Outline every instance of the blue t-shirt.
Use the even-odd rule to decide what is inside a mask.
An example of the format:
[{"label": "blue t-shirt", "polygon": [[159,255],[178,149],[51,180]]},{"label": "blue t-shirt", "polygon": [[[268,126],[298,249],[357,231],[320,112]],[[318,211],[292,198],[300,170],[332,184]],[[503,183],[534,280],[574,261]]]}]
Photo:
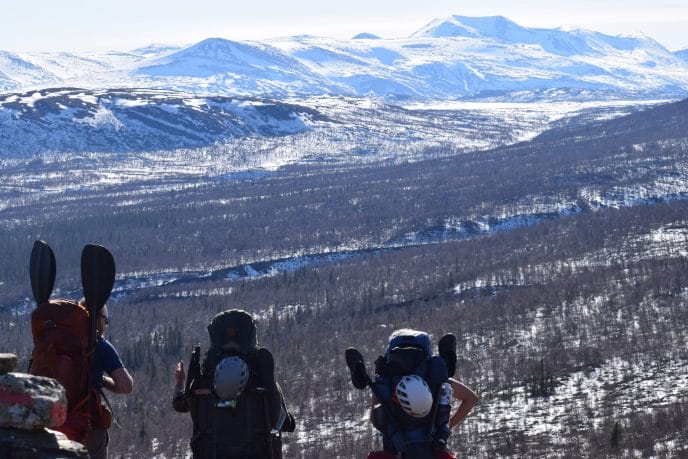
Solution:
[{"label": "blue t-shirt", "polygon": [[112,374],[112,372],[119,368],[123,368],[124,366],[119,355],[113,345],[108,341],[99,337],[97,341],[93,366],[93,379],[95,387],[99,389],[102,387],[102,379],[103,373]]}]

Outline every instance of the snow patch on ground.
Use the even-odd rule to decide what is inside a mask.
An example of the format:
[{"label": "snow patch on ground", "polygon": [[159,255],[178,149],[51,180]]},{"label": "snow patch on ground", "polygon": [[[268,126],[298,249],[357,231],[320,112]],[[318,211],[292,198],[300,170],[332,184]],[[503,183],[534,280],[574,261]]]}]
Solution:
[{"label": "snow patch on ground", "polygon": [[75,118],[72,120],[77,123],[86,124],[92,127],[110,126],[116,131],[118,131],[124,127],[123,122],[119,121],[112,111],[100,105],[96,110],[91,117]]},{"label": "snow patch on ground", "polygon": [[[618,358],[603,363],[600,367],[574,372],[560,378],[554,394],[546,397],[531,397],[524,385],[484,395],[469,421],[478,432],[493,433],[505,427],[532,437],[543,434],[564,439],[567,433],[581,424],[567,424],[566,421],[583,420],[582,424],[598,428],[606,418],[599,412],[602,406],[613,407],[613,412],[606,414],[614,420],[635,412],[667,406],[685,398],[685,389],[688,385],[688,360],[629,361]],[[495,426],[494,419],[500,419],[500,424]]]}]

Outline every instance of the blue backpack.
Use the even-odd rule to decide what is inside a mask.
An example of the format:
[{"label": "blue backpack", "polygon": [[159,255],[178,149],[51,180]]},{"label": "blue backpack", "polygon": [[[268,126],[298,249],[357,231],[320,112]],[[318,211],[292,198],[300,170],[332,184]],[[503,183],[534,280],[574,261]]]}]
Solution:
[{"label": "blue backpack", "polygon": [[[402,329],[394,332],[391,336],[384,356],[379,356],[375,363],[375,376],[374,381],[375,391],[382,400],[378,400],[390,408],[386,412],[380,405],[373,411],[373,421],[376,428],[382,433],[384,450],[395,453],[406,453],[411,445],[426,444],[445,445],[449,435],[448,421],[449,417],[449,405],[440,406],[440,397],[445,384],[448,380],[448,369],[445,360],[438,355],[433,355],[431,337],[425,332],[407,329]],[[425,417],[412,417],[403,410],[395,394],[397,385],[402,378],[413,374],[424,379],[433,395],[433,407]]]}]

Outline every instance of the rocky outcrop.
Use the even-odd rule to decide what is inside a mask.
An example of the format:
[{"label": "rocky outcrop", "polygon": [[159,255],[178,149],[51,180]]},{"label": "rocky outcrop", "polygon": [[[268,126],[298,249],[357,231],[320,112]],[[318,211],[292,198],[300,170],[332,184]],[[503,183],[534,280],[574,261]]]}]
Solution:
[{"label": "rocky outcrop", "polygon": [[18,363],[16,356],[12,354],[0,353],[0,376],[13,371],[17,368]]},{"label": "rocky outcrop", "polygon": [[89,458],[88,452],[82,444],[70,440],[62,433],[46,429],[33,430],[31,431],[18,429],[0,428],[0,457],[10,459],[54,459]]},{"label": "rocky outcrop", "polygon": [[87,458],[88,454],[83,445],[68,439],[64,434],[47,428],[61,426],[66,419],[67,403],[64,389],[57,381],[48,378],[12,372],[17,366],[17,357],[10,354],[0,354],[0,458],[17,459],[30,459]]},{"label": "rocky outcrop", "polygon": [[18,373],[8,373],[0,376],[0,427],[9,427],[30,430],[60,426],[65,422],[67,410],[67,402],[64,389],[56,380],[49,378]]}]

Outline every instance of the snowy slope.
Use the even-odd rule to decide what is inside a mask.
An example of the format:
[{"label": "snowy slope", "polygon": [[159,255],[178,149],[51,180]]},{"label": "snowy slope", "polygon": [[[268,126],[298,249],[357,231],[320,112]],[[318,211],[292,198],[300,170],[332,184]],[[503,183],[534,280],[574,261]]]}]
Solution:
[{"label": "snowy slope", "polygon": [[269,94],[274,92],[297,91],[302,93],[321,92],[320,88],[327,85],[318,74],[312,72],[305,66],[293,58],[268,45],[257,43],[241,43],[218,38],[211,38],[165,56],[145,61],[132,73],[137,76],[150,77],[164,85],[169,81],[176,81],[186,90],[201,87],[202,91],[214,93],[250,94]]},{"label": "snowy slope", "polygon": [[16,82],[0,71],[0,91],[9,91],[14,89],[18,87],[18,86],[17,82]]},{"label": "snowy slope", "polygon": [[676,51],[674,54],[684,61],[688,62],[688,49],[683,49],[685,50]]},{"label": "snowy slope", "polygon": [[586,55],[604,55],[614,51],[631,51],[641,49],[650,49],[661,54],[666,53],[665,49],[651,38],[611,36],[582,29],[551,29],[529,28],[523,27],[502,16],[478,17],[453,16],[446,19],[435,20],[412,35],[416,37],[464,37],[498,41],[514,44],[535,45],[550,53],[563,56]]},{"label": "snowy slope", "polygon": [[2,85],[3,78],[13,81],[15,87],[24,86],[49,85],[59,81],[59,77],[45,68],[35,63],[27,56],[4,51],[0,51],[0,85]]},{"label": "snowy slope", "polygon": [[276,136],[299,133],[308,129],[312,119],[319,116],[314,110],[284,103],[254,99],[235,99],[223,97],[196,97],[165,91],[141,90],[114,90],[98,91],[64,88],[0,96],[0,149],[4,158],[19,157],[50,152],[79,152],[90,151],[105,152],[138,151],[202,147],[237,136]]}]

